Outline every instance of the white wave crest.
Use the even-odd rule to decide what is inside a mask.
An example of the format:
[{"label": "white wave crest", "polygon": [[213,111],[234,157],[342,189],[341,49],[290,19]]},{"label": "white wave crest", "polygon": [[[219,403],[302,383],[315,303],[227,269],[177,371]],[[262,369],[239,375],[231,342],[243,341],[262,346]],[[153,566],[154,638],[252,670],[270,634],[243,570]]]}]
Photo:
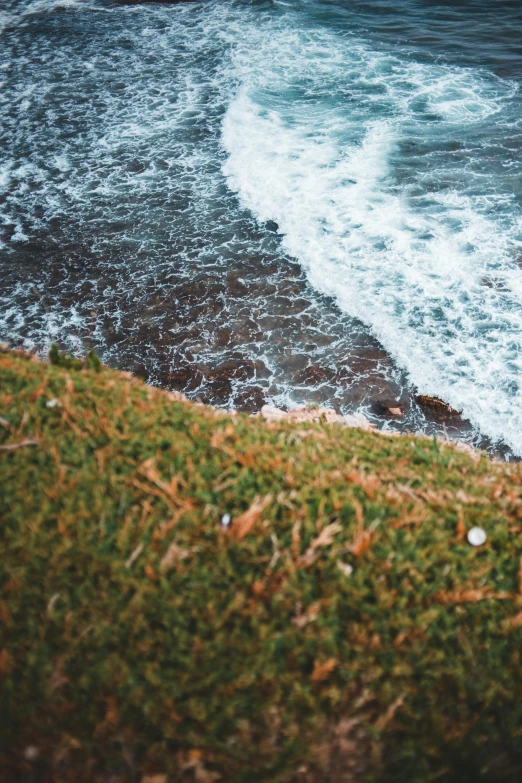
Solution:
[{"label": "white wave crest", "polygon": [[[476,149],[453,161],[443,145],[473,125],[479,136],[494,115],[504,122],[503,110],[515,93],[514,85],[476,71],[406,62],[369,49],[361,42],[280,30],[264,40],[239,46],[234,61],[243,82],[224,119],[221,139],[229,157],[223,168],[229,185],[260,221],[273,220],[279,225],[284,249],[303,264],[314,287],[335,297],[341,309],[362,320],[407,371],[420,392],[439,396],[460,410],[487,435],[522,453],[522,271],[514,261],[522,246],[522,217],[509,193],[498,192],[472,165]],[[397,151],[410,144],[413,160],[406,168]]]}]

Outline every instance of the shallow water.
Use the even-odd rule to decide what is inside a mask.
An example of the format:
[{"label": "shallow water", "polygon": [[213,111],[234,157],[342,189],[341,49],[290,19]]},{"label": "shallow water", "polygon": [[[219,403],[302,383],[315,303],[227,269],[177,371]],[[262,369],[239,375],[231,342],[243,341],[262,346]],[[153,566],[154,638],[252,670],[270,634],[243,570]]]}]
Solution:
[{"label": "shallow water", "polygon": [[[42,351],[53,341],[78,353],[94,346],[104,361],[211,403],[255,411],[265,401],[284,406],[310,401],[347,411],[362,410],[386,427],[443,432],[504,452],[522,454],[522,320],[520,306],[522,295],[522,6],[517,2],[460,2],[333,0],[238,1],[124,7],[101,0],[7,0],[0,11],[0,259],[2,279],[0,335],[14,343]],[[469,420],[430,421],[413,400],[413,389],[445,399]],[[377,418],[375,402],[383,398],[402,401],[408,413],[400,423]]]}]

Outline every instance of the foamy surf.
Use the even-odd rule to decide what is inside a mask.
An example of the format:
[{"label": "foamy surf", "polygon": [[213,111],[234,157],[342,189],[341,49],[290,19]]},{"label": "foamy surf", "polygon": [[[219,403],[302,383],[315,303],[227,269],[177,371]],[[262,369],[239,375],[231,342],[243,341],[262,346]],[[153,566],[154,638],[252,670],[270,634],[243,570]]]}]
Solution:
[{"label": "foamy surf", "polygon": [[[437,56],[422,45],[414,52],[412,41],[430,31],[432,8],[418,32],[417,0],[401,4],[400,20],[408,51],[371,10],[388,2],[337,4],[236,0],[168,5],[119,6],[107,0],[6,0],[0,57],[0,274],[0,335],[14,344],[44,352],[52,341],[78,353],[94,347],[105,361],[214,404],[257,411],[265,402],[287,407],[308,402],[371,415],[376,398],[401,399],[406,413],[400,421],[377,420],[384,426],[444,434],[415,404],[406,372],[420,391],[441,396],[472,419],[479,430],[455,424],[449,435],[488,445],[487,437],[508,443],[520,454],[519,404],[521,203],[520,101],[515,82],[470,64],[469,44],[464,67],[451,63],[441,38]],[[504,61],[514,62],[509,46]]]},{"label": "foamy surf", "polygon": [[[522,455],[522,393],[520,387],[522,364],[522,273],[515,259],[522,249],[522,218],[513,197],[481,172],[481,136],[513,125],[510,109],[516,86],[481,72],[408,62],[368,48],[363,41],[280,28],[238,47],[234,61],[243,82],[223,121],[222,141],[229,157],[223,168],[229,185],[260,221],[277,221],[285,251],[301,262],[313,287],[335,298],[342,310],[362,320],[408,374],[420,393],[439,396],[458,409],[494,441],[505,441]],[[457,162],[445,149],[454,138],[462,138]],[[409,162],[398,153],[409,144],[413,152]]]}]

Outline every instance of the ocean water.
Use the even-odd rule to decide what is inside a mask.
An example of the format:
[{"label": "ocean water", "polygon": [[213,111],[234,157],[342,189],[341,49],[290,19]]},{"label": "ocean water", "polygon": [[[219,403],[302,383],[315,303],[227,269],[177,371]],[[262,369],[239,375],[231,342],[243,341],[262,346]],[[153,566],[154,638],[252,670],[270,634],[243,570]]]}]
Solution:
[{"label": "ocean water", "polygon": [[[401,0],[213,0],[175,5],[123,5],[101,0],[3,0],[0,19],[0,338],[43,353],[53,341],[79,354],[94,346],[104,361],[207,402],[254,411],[264,402],[285,406],[311,401],[343,411],[362,410],[383,426],[449,434],[509,455],[522,456],[522,3],[516,2]],[[432,421],[415,403],[414,391],[439,397],[463,412],[464,421]],[[384,398],[401,401],[408,413],[400,423],[378,418],[374,404]]]}]

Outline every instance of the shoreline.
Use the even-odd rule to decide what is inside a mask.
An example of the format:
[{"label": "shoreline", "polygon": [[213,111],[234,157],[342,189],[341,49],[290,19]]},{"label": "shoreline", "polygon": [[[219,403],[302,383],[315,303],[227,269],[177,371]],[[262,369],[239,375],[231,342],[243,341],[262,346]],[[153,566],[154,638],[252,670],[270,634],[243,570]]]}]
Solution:
[{"label": "shoreline", "polygon": [[[197,400],[193,400],[184,392],[171,390],[147,383],[131,372],[111,367],[100,362],[100,366],[119,373],[124,377],[132,378],[144,383],[152,389],[156,389],[168,395],[171,399],[211,410],[218,415],[229,416],[246,415],[250,418],[261,418],[269,424],[273,422],[336,424],[348,428],[353,428],[387,437],[410,437],[431,440],[437,436],[421,431],[401,431],[389,429],[379,429],[374,422],[361,412],[341,414],[331,408],[312,404],[295,406],[287,410],[265,403],[259,410],[247,412],[236,409],[229,410],[219,406]],[[514,455],[511,460],[501,459],[491,455],[486,449],[478,448],[462,440],[449,438],[446,432],[446,438],[436,440],[441,445],[449,445],[462,453],[466,453],[476,461],[485,455],[490,461],[508,464],[515,464],[522,460]],[[0,341],[0,351],[34,357],[35,360],[45,363],[53,360],[38,352],[28,352],[23,349],[13,347],[8,343]],[[453,410],[444,402],[436,398],[424,398],[431,401],[445,413],[446,409],[460,417],[459,413]],[[70,357],[70,361],[80,363],[85,360],[80,357]],[[386,408],[393,411],[395,403],[387,403]],[[65,354],[60,355],[65,363],[69,360]],[[391,419],[392,423],[398,419],[392,415]],[[58,350],[55,356],[60,356]]]}]

